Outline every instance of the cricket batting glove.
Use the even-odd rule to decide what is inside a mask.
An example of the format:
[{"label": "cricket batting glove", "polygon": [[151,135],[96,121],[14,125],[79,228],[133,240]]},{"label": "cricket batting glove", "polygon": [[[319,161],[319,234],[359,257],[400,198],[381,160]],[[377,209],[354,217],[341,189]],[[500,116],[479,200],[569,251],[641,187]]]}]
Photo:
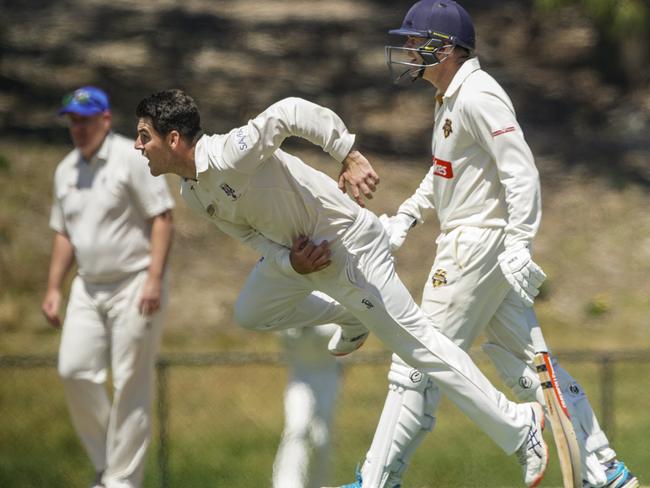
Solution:
[{"label": "cricket batting glove", "polygon": [[389,236],[390,248],[391,252],[398,250],[403,244],[406,238],[408,232],[416,223],[416,219],[408,214],[399,213],[394,216],[390,217],[383,213],[379,218],[381,223]]},{"label": "cricket batting glove", "polygon": [[498,259],[500,267],[506,279],[515,292],[520,296],[526,306],[532,307],[535,298],[539,293],[539,288],[547,276],[540,267],[532,260],[528,247],[518,246],[518,247],[507,249],[499,255]]}]

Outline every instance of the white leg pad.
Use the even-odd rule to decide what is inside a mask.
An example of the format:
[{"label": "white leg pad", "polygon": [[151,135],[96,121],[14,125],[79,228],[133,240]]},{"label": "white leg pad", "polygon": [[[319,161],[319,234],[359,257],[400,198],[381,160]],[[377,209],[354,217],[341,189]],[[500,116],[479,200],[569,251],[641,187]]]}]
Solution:
[{"label": "white leg pad", "polygon": [[544,405],[544,400],[543,393],[540,387],[540,381],[534,370],[526,363],[501,346],[490,343],[486,343],[482,345],[482,349],[488,356],[495,366],[502,380],[516,395],[521,400],[527,402],[536,401]]},{"label": "white leg pad", "polygon": [[440,397],[438,389],[429,378],[416,369],[412,368],[395,356],[388,375],[389,383],[388,394],[375,435],[362,470],[363,488],[396,488],[400,486],[403,474],[415,451],[427,434],[432,430],[435,423],[435,413]]},{"label": "white leg pad", "polygon": [[597,419],[584,390],[576,380],[553,359],[553,365],[560,388],[570,413],[573,425],[581,447],[583,468],[583,477],[592,486],[601,486],[605,484],[607,479],[605,469],[599,460],[599,454],[604,451],[611,451],[607,437],[601,429]]},{"label": "white leg pad", "polygon": [[[608,446],[608,440],[600,428],[590,404],[581,386],[552,358],[553,364],[558,382],[569,411],[581,452],[582,470],[582,477],[593,486],[602,486],[606,480],[605,472],[598,459],[596,451]],[[532,367],[501,346],[495,344],[487,343],[481,347],[495,365],[504,383],[511,388],[518,398],[524,401],[537,401],[544,405],[545,403],[539,380]]]}]

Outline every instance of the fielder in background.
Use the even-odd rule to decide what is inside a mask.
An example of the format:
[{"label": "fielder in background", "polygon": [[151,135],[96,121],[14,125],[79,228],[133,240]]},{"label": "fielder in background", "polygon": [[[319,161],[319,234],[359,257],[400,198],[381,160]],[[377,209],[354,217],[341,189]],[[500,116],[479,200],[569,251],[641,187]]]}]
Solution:
[{"label": "fielder in background", "polygon": [[[481,68],[475,53],[475,33],[471,18],[460,5],[451,0],[420,0],[408,11],[401,27],[389,32],[404,39],[403,47],[386,46],[386,57],[394,81],[424,79],[436,88],[432,145],[432,166],[414,194],[403,203],[392,217],[380,216],[390,237],[391,250],[398,250],[403,243],[409,230],[436,211],[442,233],[436,238],[437,252],[423,291],[422,310],[436,328],[466,351],[481,333],[488,337],[483,349],[492,360],[504,381],[522,401],[544,401],[539,379],[533,366],[534,349],[530,332],[538,323],[531,306],[545,275],[531,258],[532,243],[541,221],[540,181],[533,156],[517,121],[512,103],[500,85]],[[389,374],[389,390],[379,424],[361,472],[348,488],[395,488],[401,486],[403,474],[416,448],[434,425],[441,392],[435,381],[413,374],[407,359],[394,355]],[[561,390],[568,405],[581,450],[584,487],[634,488],[639,482],[617,458],[598,422],[582,387],[560,365],[554,364]]]},{"label": "fielder in background", "polygon": [[[46,294],[41,309],[52,326],[60,327],[59,311],[62,299],[62,283],[75,262],[78,272],[72,283],[60,344],[58,367],[73,424],[95,468],[96,476],[93,487],[120,488],[136,488],[141,486],[150,434],[155,360],[159,346],[167,297],[166,263],[171,241],[173,201],[164,179],[152,177],[146,167],[146,160],[133,150],[132,141],[111,131],[111,112],[106,92],[86,85],[64,99],[59,115],[66,116],[75,149],[60,162],[55,172],[50,226],[55,232]],[[111,403],[106,389],[107,369],[111,367],[113,391]]]},{"label": "fielder in background", "polygon": [[[544,414],[538,402],[519,404],[510,401],[489,382],[466,353],[434,328],[418,307],[396,273],[387,235],[377,216],[362,207],[363,195],[370,197],[380,180],[365,157],[352,148],[355,138],[333,111],[301,99],[290,98],[277,102],[243,126],[222,135],[202,135],[198,108],[193,99],[180,90],[168,90],[145,97],[136,108],[138,134],[135,147],[147,157],[152,175],[174,173],[181,177],[181,195],[188,205],[230,235],[253,247],[262,257],[248,277],[235,306],[234,318],[244,329],[267,331],[334,323],[339,325],[329,349],[341,355],[360,346],[369,329],[390,349],[437,383],[443,392],[508,454],[518,453],[526,485],[532,486],[544,475],[549,453],[542,437]],[[302,137],[323,148],[336,161],[341,163],[339,183],[279,148],[283,141],[290,136]],[[342,192],[347,183],[357,203]]]},{"label": "fielder in background", "polygon": [[339,362],[327,349],[328,341],[336,331],[336,326],[332,324],[313,327],[290,329],[279,332],[288,369],[288,381],[284,394],[284,429],[273,467],[273,488],[320,488],[327,478],[330,450],[330,432],[333,412],[339,388],[341,369]]}]

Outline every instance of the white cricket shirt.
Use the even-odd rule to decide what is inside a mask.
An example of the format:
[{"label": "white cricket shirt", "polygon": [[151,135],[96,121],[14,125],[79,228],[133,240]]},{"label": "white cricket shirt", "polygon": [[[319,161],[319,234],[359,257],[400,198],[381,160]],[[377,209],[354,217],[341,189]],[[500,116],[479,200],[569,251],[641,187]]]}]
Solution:
[{"label": "white cricket shirt", "polygon": [[287,98],[276,103],[243,126],[223,135],[202,136],[195,148],[196,179],[183,179],[180,193],[190,207],[215,223],[221,230],[251,246],[267,259],[275,259],[283,268],[289,266],[289,249],[294,238],[301,234],[309,237],[316,243],[336,240],[355,220],[360,208],[351,198],[341,192],[333,179],[279,148],[288,136],[299,136],[319,146],[340,163],[351,150],[355,137],[348,132],[343,122],[333,111],[299,98]]},{"label": "white cricket shirt", "polygon": [[504,90],[492,77],[481,69],[477,57],[466,61],[455,75],[445,93],[436,104],[432,144],[432,167],[415,193],[400,206],[398,212],[411,215],[422,222],[426,210],[436,209],[442,231],[447,232],[461,225],[484,227],[503,227],[506,233],[505,244],[507,248],[517,243],[530,244],[538,229],[541,218],[541,203],[539,177],[532,153],[517,122],[513,105]]},{"label": "white cricket shirt", "polygon": [[54,177],[53,202],[50,219],[50,226],[54,231],[67,235],[73,246],[79,275],[89,282],[98,283],[115,281],[133,272],[147,268],[150,261],[150,248],[151,218],[173,207],[174,203],[164,178],[156,178],[151,175],[145,158],[134,148],[131,140],[117,134],[109,133],[95,156],[86,162],[77,148],[72,151],[58,164]]}]

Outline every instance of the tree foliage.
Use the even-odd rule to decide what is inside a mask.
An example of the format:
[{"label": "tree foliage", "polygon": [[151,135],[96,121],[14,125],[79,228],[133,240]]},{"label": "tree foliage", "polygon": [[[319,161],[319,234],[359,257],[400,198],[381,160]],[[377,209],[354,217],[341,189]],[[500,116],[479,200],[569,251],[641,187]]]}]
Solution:
[{"label": "tree foliage", "polygon": [[650,16],[650,4],[645,0],[536,0],[537,6],[544,11],[551,11],[560,7],[572,5],[579,7],[593,20],[601,31],[610,37],[621,38],[631,34],[640,35],[648,31],[648,20]]},{"label": "tree foliage", "polygon": [[571,7],[576,8],[592,21],[599,40],[591,59],[592,63],[609,81],[619,84],[631,86],[645,86],[650,78],[650,25],[650,2],[646,0],[535,0],[535,5],[541,12],[551,16],[556,15],[562,8]]}]

